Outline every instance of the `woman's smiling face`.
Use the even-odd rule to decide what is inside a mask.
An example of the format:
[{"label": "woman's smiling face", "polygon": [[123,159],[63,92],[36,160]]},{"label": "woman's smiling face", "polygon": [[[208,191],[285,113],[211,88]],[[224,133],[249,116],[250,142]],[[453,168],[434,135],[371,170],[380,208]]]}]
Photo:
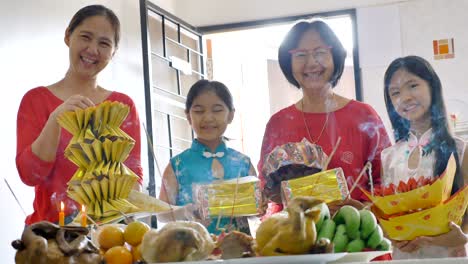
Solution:
[{"label": "woman's smiling face", "polygon": [[334,64],[331,49],[324,41],[318,32],[314,30],[307,31],[301,38],[296,49],[290,51],[291,55],[292,71],[294,77],[299,84],[301,88],[306,89],[321,90],[328,87],[334,71]]},{"label": "woman's smiling face", "polygon": [[111,60],[116,49],[115,40],[115,31],[112,25],[106,17],[97,15],[87,18],[71,32],[66,31],[65,41],[69,48],[70,64],[70,70],[74,73],[82,77],[95,78],[99,72],[103,70]]}]

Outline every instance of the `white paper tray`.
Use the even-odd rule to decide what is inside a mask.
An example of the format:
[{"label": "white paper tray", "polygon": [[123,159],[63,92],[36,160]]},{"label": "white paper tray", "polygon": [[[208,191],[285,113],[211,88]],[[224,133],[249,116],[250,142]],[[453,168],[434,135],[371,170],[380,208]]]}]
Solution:
[{"label": "white paper tray", "polygon": [[257,257],[236,259],[222,260],[205,261],[183,262],[173,262],[170,264],[287,264],[301,264],[305,263],[310,264],[324,264],[330,262],[335,261],[345,256],[348,253],[334,253],[332,254],[319,254],[297,255],[284,256],[272,257]]},{"label": "white paper tray", "polygon": [[369,252],[347,253],[317,254],[281,256],[275,257],[257,257],[236,259],[224,260],[201,261],[187,262],[173,262],[170,264],[324,264],[328,263],[333,264],[355,262],[368,262],[376,257],[392,252],[390,251],[367,251]]}]

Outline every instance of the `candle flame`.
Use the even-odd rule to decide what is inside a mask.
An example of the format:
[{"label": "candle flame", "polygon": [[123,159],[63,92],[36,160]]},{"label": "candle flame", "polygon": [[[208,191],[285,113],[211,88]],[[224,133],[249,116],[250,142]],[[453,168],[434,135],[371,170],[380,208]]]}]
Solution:
[{"label": "candle flame", "polygon": [[82,205],[81,209],[82,213],[85,213],[86,212],[86,208],[85,205]]},{"label": "candle flame", "polygon": [[60,206],[61,211],[64,211],[64,205],[63,201],[61,201]]}]

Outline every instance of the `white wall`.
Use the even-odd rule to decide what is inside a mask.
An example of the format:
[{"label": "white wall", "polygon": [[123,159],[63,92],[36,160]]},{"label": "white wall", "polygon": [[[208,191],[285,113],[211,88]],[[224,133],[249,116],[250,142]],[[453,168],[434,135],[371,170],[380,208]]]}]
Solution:
[{"label": "white wall", "polygon": [[159,7],[172,14],[176,14],[177,13],[176,8],[176,0],[150,0],[150,2],[151,2]]},{"label": "white wall", "polygon": [[326,0],[290,0],[286,1],[282,0],[241,0],[231,1],[209,0],[176,0],[175,3],[175,14],[195,26],[201,26],[222,24],[249,21],[279,17],[299,15],[352,8],[379,5],[407,1],[407,0]]},{"label": "white wall", "polygon": [[[443,86],[444,98],[447,103],[448,110],[450,111],[453,105],[452,100],[460,99],[464,101],[465,105],[464,119],[468,122],[468,96],[466,95],[468,91],[468,34],[467,30],[468,20],[466,13],[468,9],[468,0],[451,0],[439,1],[435,0],[425,1],[420,0],[400,5],[400,10],[403,47],[403,53],[406,55],[416,54],[421,56],[430,62],[439,76]],[[455,54],[455,59],[439,60],[433,60],[432,40],[454,38]],[[416,19],[414,14],[417,14]]]},{"label": "white wall", "polygon": [[[16,116],[20,101],[24,93],[30,89],[42,85],[48,85],[61,79],[68,67],[68,50],[63,41],[64,33],[66,27],[73,14],[80,8],[88,4],[102,3],[114,10],[121,20],[122,28],[122,36],[120,46],[113,61],[106,69],[100,79],[100,84],[109,89],[123,92],[132,97],[137,105],[141,120],[145,120],[142,55],[139,10],[139,0],[97,0],[93,1],[83,0],[64,1],[60,0],[18,0],[14,1],[2,1],[0,5],[0,72],[3,97],[0,107],[2,115],[1,144],[2,150],[0,154],[2,176],[7,179],[28,214],[32,212],[33,189],[24,185],[19,179],[15,164],[16,142]],[[13,263],[14,251],[9,242],[20,238],[24,225],[25,216],[13,198],[3,179],[0,179],[0,189],[1,211],[0,225],[2,229],[2,235],[0,239],[0,255],[3,263]],[[142,158],[146,158],[146,141],[143,140]],[[144,169],[148,161],[144,160]]]},{"label": "white wall", "polygon": [[399,5],[389,5],[387,6],[369,7],[357,9],[358,42],[362,82],[363,100],[374,107],[381,117],[389,133],[391,133],[391,125],[386,110],[383,94],[383,78],[386,68],[394,58],[402,57],[402,44],[400,34],[400,28]]},{"label": "white wall", "polygon": [[[365,101],[373,106],[384,120],[388,130],[391,134],[391,128],[385,108],[383,96],[383,79],[385,70],[392,60],[398,57],[410,55],[417,55],[423,57],[431,63],[441,80],[443,87],[444,97],[449,113],[455,105],[452,100],[462,100],[465,105],[464,119],[468,114],[468,100],[465,94],[468,92],[467,84],[468,62],[468,36],[466,32],[466,26],[468,22],[465,12],[468,8],[468,0],[448,0],[444,1],[432,0],[415,0],[386,6],[361,8],[357,9],[357,18],[359,34],[358,38],[364,98]],[[454,38],[455,44],[455,59],[433,60],[432,40]]]}]

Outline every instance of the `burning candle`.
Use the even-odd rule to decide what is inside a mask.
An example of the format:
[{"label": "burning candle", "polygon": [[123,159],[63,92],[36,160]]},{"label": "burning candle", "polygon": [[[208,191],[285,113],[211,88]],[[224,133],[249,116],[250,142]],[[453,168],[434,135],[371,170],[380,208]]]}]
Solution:
[{"label": "burning candle", "polygon": [[65,219],[64,208],[64,204],[62,200],[60,204],[59,220],[59,224],[60,226],[64,226],[65,224]]},{"label": "burning candle", "polygon": [[81,226],[83,227],[87,227],[87,219],[86,208],[83,204],[82,206],[81,211]]}]

